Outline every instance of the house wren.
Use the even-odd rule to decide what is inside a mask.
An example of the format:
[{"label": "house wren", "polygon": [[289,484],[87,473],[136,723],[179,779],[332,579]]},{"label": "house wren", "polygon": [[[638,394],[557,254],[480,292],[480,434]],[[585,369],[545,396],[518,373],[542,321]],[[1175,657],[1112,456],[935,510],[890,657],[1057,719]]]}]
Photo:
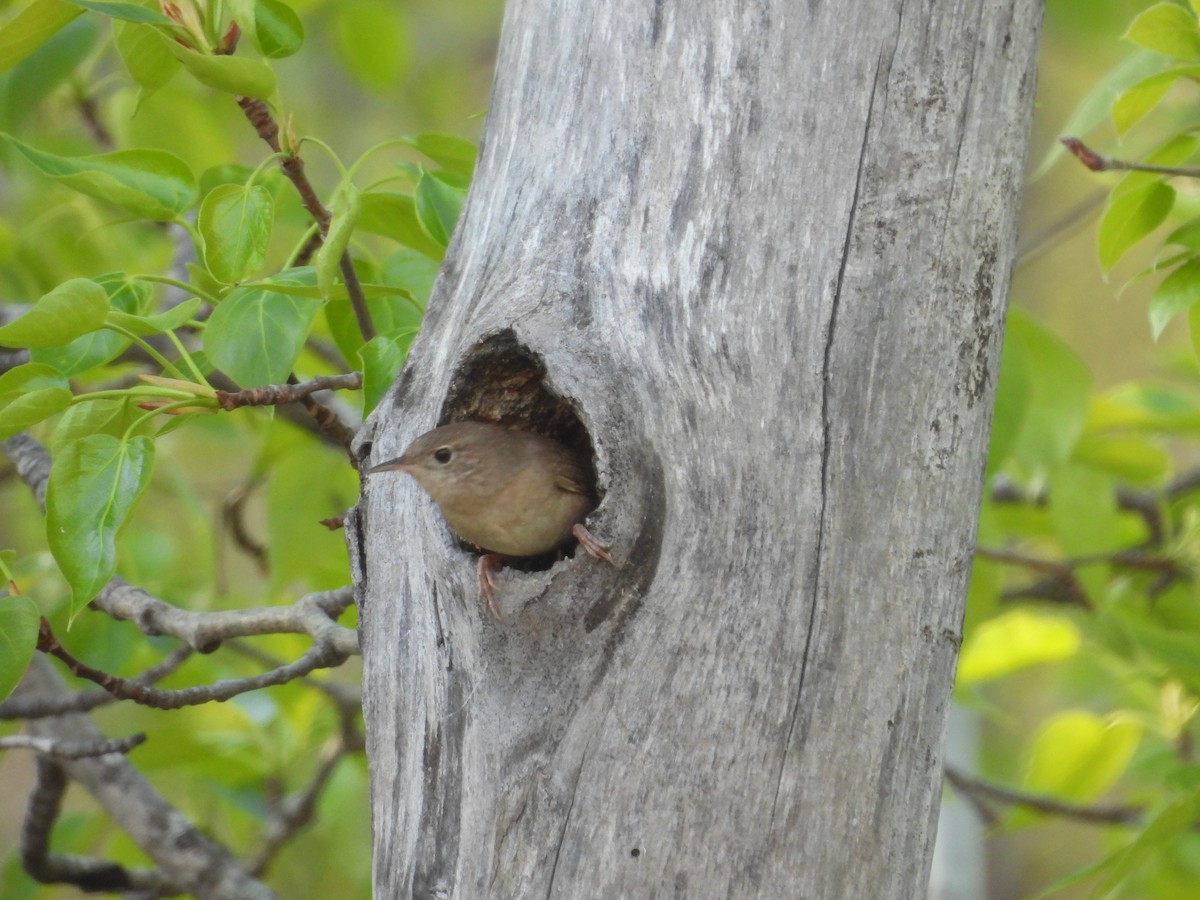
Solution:
[{"label": "house wren", "polygon": [[484,422],[466,421],[439,427],[416,438],[401,456],[367,469],[368,474],[399,470],[412,476],[437,504],[450,527],[461,539],[486,551],[478,562],[479,589],[493,616],[500,617],[494,599],[494,572],[503,558],[538,556],[553,550],[573,535],[590,556],[612,563],[607,545],[598,541],[581,522],[597,503],[589,483],[587,464],[573,451],[548,437]]}]

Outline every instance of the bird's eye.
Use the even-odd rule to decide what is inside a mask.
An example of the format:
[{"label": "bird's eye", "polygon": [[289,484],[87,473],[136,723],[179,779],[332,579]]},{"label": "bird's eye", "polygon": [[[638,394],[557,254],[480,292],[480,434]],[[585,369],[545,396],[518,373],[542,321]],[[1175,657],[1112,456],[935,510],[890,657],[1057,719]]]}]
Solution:
[{"label": "bird's eye", "polygon": [[439,463],[444,464],[449,462],[452,457],[452,452],[450,448],[446,447],[440,447],[433,454],[434,459]]}]

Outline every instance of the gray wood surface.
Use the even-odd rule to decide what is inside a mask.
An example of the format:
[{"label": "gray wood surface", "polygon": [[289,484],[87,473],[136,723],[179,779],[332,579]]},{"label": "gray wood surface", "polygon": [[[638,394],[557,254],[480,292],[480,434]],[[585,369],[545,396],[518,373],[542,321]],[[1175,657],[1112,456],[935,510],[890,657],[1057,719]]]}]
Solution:
[{"label": "gray wood surface", "polygon": [[431,503],[408,478],[372,476],[347,527],[361,613],[377,897],[689,897],[916,898],[925,892],[938,804],[942,743],[973,542],[1032,98],[1040,0],[803,2],[511,0],[506,17],[479,168],[423,328],[398,384],[370,421],[360,453],[377,463],[435,424],[468,415],[518,419],[592,444],[603,498],[588,527],[613,543],[616,570],[580,554],[541,573],[501,572],[502,623],[487,620],[476,594],[473,554],[453,540]]}]

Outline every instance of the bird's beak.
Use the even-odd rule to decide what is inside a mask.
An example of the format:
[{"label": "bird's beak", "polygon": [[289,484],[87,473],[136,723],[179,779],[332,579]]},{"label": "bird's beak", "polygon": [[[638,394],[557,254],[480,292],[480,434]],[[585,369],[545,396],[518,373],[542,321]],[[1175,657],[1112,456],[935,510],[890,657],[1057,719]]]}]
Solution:
[{"label": "bird's beak", "polygon": [[366,474],[372,474],[389,471],[403,470],[411,463],[403,456],[383,462],[366,470]]}]

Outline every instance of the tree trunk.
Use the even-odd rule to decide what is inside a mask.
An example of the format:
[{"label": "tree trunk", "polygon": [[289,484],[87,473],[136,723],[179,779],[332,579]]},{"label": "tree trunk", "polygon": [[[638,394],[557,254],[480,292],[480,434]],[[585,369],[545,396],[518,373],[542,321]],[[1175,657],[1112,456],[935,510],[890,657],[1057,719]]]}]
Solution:
[{"label": "tree trunk", "polygon": [[915,898],[925,892],[940,789],[942,744],[972,550],[1021,184],[1041,5],[1039,0],[578,2],[511,0],[503,29],[496,81],[475,181],[408,367],[365,431],[359,454],[373,462],[397,455],[416,434],[463,416],[521,423],[593,452],[602,500],[588,527],[611,544],[616,568],[582,554],[537,572],[502,571],[497,622],[478,601],[473,553],[453,539],[433,505],[408,477],[372,475],[348,528],[360,606],[377,897],[692,897]]}]

